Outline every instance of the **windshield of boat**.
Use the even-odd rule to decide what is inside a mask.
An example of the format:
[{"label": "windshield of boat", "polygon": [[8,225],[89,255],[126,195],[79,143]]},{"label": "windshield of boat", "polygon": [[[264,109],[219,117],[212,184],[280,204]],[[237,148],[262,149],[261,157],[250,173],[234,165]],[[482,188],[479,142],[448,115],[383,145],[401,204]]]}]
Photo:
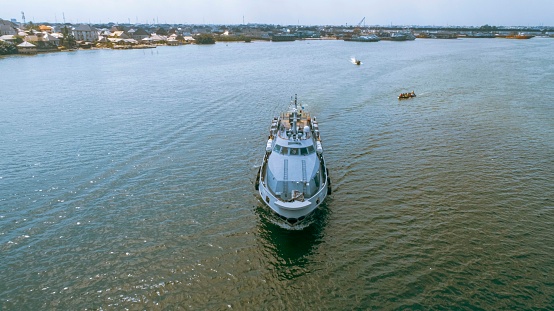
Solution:
[{"label": "windshield of boat", "polygon": [[300,148],[296,148],[286,147],[276,144],[273,150],[274,152],[285,155],[307,155],[315,152],[315,150],[313,146],[309,146]]}]

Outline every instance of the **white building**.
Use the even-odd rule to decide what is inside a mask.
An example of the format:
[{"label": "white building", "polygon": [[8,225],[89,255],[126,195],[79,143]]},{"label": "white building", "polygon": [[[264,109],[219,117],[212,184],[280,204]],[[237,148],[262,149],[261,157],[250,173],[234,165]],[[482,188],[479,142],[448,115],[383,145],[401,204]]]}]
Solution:
[{"label": "white building", "polygon": [[92,42],[98,40],[98,32],[96,28],[90,26],[85,24],[81,24],[74,27],[72,31],[76,41],[88,41]]}]

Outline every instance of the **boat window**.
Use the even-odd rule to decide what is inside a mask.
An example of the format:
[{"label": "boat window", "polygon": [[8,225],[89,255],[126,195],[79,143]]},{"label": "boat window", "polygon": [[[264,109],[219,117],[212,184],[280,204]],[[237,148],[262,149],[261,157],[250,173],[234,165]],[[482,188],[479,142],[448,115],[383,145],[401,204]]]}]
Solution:
[{"label": "boat window", "polygon": [[280,154],[287,155],[307,155],[312,153],[316,151],[313,146],[310,146],[302,148],[296,148],[286,147],[276,144],[274,147],[273,151]]}]

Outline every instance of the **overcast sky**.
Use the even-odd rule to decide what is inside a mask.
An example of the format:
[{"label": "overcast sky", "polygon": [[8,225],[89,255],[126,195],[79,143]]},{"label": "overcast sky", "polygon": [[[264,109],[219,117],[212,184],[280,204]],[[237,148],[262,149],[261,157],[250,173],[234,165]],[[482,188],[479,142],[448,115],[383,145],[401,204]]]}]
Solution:
[{"label": "overcast sky", "polygon": [[77,23],[137,23],[230,24],[257,23],[287,25],[356,25],[365,17],[365,25],[425,25],[448,26],[481,26],[486,24],[494,26],[554,26],[554,0],[527,0],[523,1],[497,0],[319,0],[89,0],[28,0],[22,1],[0,0],[0,18],[22,20],[21,12],[25,12],[26,22],[64,22]]}]

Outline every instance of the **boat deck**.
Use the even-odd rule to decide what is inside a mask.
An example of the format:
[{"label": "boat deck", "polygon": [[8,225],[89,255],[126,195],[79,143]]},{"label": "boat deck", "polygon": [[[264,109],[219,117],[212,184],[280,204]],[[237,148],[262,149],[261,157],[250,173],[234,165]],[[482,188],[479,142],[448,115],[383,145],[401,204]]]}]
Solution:
[{"label": "boat deck", "polygon": [[[286,131],[291,129],[292,113],[282,113],[280,117],[280,121],[279,125],[277,129],[277,133],[280,138],[287,139]],[[315,129],[310,116],[309,113],[301,112],[299,117],[297,120],[297,128],[302,129],[307,125],[310,129],[311,132]],[[307,139],[311,137],[310,135],[300,138],[303,139]]]}]

